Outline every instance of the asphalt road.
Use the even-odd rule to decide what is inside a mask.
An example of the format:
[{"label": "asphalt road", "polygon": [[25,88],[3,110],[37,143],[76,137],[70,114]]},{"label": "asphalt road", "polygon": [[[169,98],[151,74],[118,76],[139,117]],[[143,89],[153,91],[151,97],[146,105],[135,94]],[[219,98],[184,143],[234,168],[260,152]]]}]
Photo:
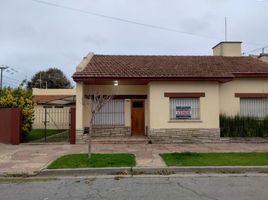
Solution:
[{"label": "asphalt road", "polygon": [[92,178],[64,178],[56,180],[20,180],[14,181],[0,180],[0,199],[3,200],[56,200],[65,199],[63,200],[88,199],[108,199],[119,200],[123,199],[134,200],[134,199],[141,200],[167,200],[171,199],[196,200],[204,199],[213,200],[268,200],[268,175],[260,176],[260,175],[244,177],[240,176],[238,177],[223,175],[225,176],[215,176],[211,177],[195,175],[196,176],[186,176],[166,177],[162,176],[156,177],[132,177],[126,178],[116,177],[102,178],[104,177]]}]

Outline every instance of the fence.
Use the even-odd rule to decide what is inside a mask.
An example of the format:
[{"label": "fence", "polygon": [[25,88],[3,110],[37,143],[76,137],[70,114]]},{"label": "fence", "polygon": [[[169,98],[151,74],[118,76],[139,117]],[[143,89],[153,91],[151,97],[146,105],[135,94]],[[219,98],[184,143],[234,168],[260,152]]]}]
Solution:
[{"label": "fence", "polygon": [[33,129],[41,129],[45,128],[45,123],[43,122],[46,122],[46,128],[49,129],[69,129],[69,113],[70,107],[58,108],[48,108],[38,107],[40,108],[35,108],[34,112],[34,116]]},{"label": "fence", "polygon": [[21,110],[17,108],[0,108],[0,143],[15,144],[13,145],[18,144],[20,143],[21,133],[21,121],[22,119]]}]

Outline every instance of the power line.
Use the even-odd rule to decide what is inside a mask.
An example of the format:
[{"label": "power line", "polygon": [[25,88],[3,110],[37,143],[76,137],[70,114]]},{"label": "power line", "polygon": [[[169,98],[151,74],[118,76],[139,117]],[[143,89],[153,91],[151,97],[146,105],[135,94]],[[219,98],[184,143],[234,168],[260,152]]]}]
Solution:
[{"label": "power line", "polygon": [[3,77],[11,80],[17,82],[22,82],[20,80],[7,76],[3,75]]},{"label": "power line", "polygon": [[27,79],[29,75],[24,74],[26,73],[21,72],[21,70],[16,69],[14,66],[10,67],[12,66],[7,66],[9,67],[7,71],[8,73],[12,75],[16,74],[24,76],[23,79]]},{"label": "power line", "polygon": [[4,85],[8,85],[13,87],[17,87],[19,84],[14,83],[7,80],[5,80],[3,84]]},{"label": "power line", "polygon": [[[122,18],[105,15],[93,12],[80,9],[67,6],[53,3],[40,0],[32,0],[32,1],[43,4],[56,7],[74,11],[79,12],[86,14],[90,14],[91,15],[100,17],[116,21],[133,24],[146,27],[163,30],[166,31],[174,32],[191,35],[201,37],[212,39],[212,37],[208,36],[201,35],[188,32],[175,29],[171,28],[154,25],[150,24],[144,23],[139,22],[125,19]],[[216,39],[220,39],[218,38],[213,38]]]},{"label": "power line", "polygon": [[20,82],[16,82],[12,80],[3,78],[4,82],[7,82],[5,81],[12,83],[19,85],[20,85]]},{"label": "power line", "polygon": [[267,48],[268,48],[268,45],[258,48],[247,51],[243,52],[243,55],[247,53],[249,53],[253,52]]},{"label": "power line", "polygon": [[[218,38],[204,35],[198,34],[193,33],[176,29],[172,28],[159,26],[157,25],[149,24],[131,20],[106,15],[97,13],[96,12],[88,11],[80,9],[67,6],[59,4],[49,2],[41,0],[31,0],[31,1],[42,4],[55,7],[62,8],[64,9],[78,12],[95,16],[108,19],[111,20],[118,21],[122,22],[136,25],[145,27],[150,28],[166,31],[173,32],[190,35],[197,37],[201,37],[203,38],[216,40],[220,40],[223,38]],[[259,44],[249,42],[243,42],[246,43],[256,45],[261,45]]]}]

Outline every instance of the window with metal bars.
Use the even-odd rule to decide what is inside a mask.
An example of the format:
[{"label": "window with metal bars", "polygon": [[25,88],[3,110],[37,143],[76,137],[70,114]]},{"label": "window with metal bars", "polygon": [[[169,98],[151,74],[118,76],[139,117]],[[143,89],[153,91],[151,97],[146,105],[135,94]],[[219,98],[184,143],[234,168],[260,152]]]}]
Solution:
[{"label": "window with metal bars", "polygon": [[200,98],[170,98],[170,120],[199,120],[200,118]]},{"label": "window with metal bars", "polygon": [[125,122],[125,121],[124,100],[118,99],[114,99],[105,104],[98,113],[97,112],[93,121],[93,125],[98,126],[123,126]]},{"label": "window with metal bars", "polygon": [[251,117],[263,118],[267,116],[267,98],[240,98],[240,116]]}]

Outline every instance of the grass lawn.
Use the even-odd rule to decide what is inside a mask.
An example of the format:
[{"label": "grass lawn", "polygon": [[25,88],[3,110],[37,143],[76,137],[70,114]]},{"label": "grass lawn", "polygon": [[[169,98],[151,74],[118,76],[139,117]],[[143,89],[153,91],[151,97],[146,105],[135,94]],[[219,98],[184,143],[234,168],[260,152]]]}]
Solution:
[{"label": "grass lawn", "polygon": [[[45,137],[45,130],[43,129],[32,129],[31,132],[27,133],[25,138],[24,141],[25,142],[30,142],[32,141],[41,139]],[[63,129],[47,129],[47,136],[55,135],[56,134],[60,133],[64,131]]]},{"label": "grass lawn", "polygon": [[87,154],[76,154],[66,155],[59,158],[51,163],[48,167],[48,169],[72,168],[84,168],[105,167],[131,167],[136,165],[135,157],[133,154],[121,153],[119,154],[92,154],[91,158],[89,160]]},{"label": "grass lawn", "polygon": [[160,155],[168,166],[264,166],[268,165],[268,153],[194,153],[186,152],[184,153],[170,153],[160,154]]}]

